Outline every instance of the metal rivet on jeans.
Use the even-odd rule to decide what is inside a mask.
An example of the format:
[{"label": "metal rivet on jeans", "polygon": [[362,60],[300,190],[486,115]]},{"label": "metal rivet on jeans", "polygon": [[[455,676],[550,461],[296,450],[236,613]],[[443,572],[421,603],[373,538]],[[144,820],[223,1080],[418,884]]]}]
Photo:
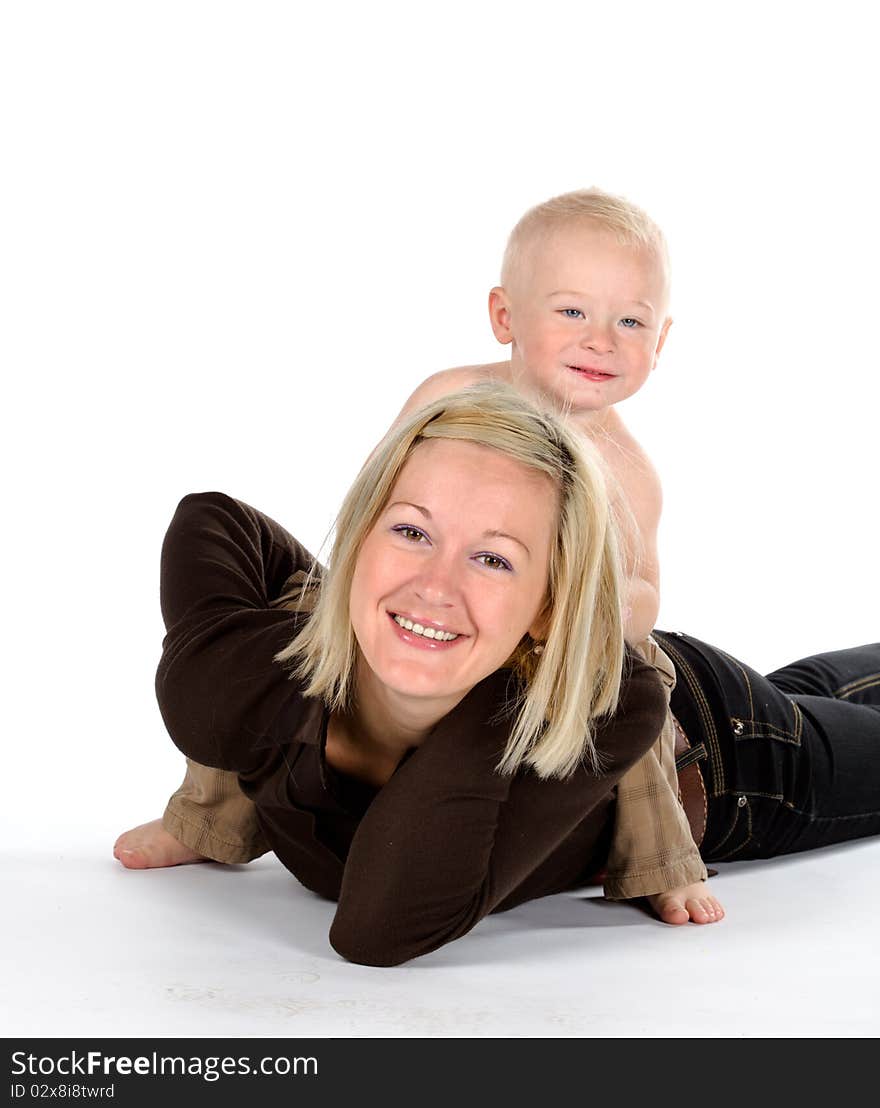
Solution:
[{"label": "metal rivet on jeans", "polygon": [[737,806],[741,808],[746,806],[747,802],[747,797],[744,795],[740,795],[737,799]]},{"label": "metal rivet on jeans", "polygon": [[739,736],[743,734],[745,729],[742,721],[735,719],[732,720],[733,727],[733,731],[734,735]]}]

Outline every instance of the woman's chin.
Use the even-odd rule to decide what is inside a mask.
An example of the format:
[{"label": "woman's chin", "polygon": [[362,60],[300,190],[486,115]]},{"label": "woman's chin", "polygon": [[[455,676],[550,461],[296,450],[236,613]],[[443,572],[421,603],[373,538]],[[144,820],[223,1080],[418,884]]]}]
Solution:
[{"label": "woman's chin", "polygon": [[450,671],[450,667],[424,663],[423,657],[418,661],[409,660],[389,659],[369,668],[372,680],[387,693],[397,698],[423,701],[458,702],[480,679],[471,681],[467,675]]}]

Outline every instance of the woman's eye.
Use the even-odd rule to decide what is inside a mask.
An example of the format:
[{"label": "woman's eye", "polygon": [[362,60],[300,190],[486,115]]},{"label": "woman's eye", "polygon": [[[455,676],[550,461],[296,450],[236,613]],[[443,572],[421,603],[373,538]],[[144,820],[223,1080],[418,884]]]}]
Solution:
[{"label": "woman's eye", "polygon": [[566,318],[575,319],[585,319],[584,313],[579,309],[567,308],[560,311]]},{"label": "woman's eye", "polygon": [[632,329],[637,327],[640,325],[638,320],[630,317],[625,318],[620,320],[621,325],[628,329]]},{"label": "woman's eye", "polygon": [[393,532],[401,535],[408,541],[414,543],[418,543],[423,541],[427,541],[427,537],[423,531],[416,527],[409,525],[399,525],[392,528]]},{"label": "woman's eye", "polygon": [[502,570],[511,571],[512,567],[509,562],[499,556],[489,553],[484,553],[476,556],[476,559],[488,568],[495,570]]}]

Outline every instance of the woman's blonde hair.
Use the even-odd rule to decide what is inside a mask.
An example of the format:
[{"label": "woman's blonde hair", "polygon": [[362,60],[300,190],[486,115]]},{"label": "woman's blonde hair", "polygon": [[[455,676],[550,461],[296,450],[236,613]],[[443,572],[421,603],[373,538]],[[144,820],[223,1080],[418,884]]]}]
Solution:
[{"label": "woman's blonde hair", "polygon": [[525,763],[541,777],[566,777],[584,760],[599,770],[591,726],[594,718],[614,711],[619,693],[624,653],[617,537],[600,460],[592,447],[556,417],[540,411],[506,384],[484,383],[450,394],[424,407],[386,436],[355,480],[337,517],[330,566],[322,577],[312,616],[276,660],[296,662],[294,675],[308,681],[304,695],[321,698],[331,710],[345,710],[353,703],[358,648],[349,616],[350,587],[361,545],[384,509],[402,469],[417,446],[430,438],[459,440],[489,447],[548,477],[558,490],[558,522],[551,555],[545,613],[546,638],[539,653],[527,633],[508,663],[519,678],[517,698],[509,707],[518,713],[498,769],[511,774]]},{"label": "woman's blonde hair", "polygon": [[508,287],[522,264],[524,254],[537,234],[550,232],[558,228],[587,220],[614,234],[623,245],[647,249],[655,255],[663,270],[667,286],[669,282],[669,259],[666,239],[660,227],[640,208],[626,199],[594,187],[561,194],[531,208],[523,215],[510,233],[502,260],[501,285]]}]

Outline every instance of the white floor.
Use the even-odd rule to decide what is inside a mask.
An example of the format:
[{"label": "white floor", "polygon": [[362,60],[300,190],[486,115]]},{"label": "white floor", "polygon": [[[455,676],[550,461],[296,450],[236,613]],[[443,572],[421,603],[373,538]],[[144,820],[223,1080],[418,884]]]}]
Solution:
[{"label": "white floor", "polygon": [[55,852],[15,850],[3,857],[3,943],[8,963],[2,975],[2,1036],[550,1036],[874,1036],[880,1034],[880,955],[878,951],[880,840],[871,840],[780,860],[725,866],[714,884],[729,913],[722,925],[672,929],[630,906],[605,902],[595,888],[539,901],[482,922],[468,937],[402,968],[374,969],[346,964],[331,950],[326,937],[334,906],[307,894],[272,856],[245,867],[202,865],[150,872],[127,872],[110,857],[111,831],[87,831]]}]

